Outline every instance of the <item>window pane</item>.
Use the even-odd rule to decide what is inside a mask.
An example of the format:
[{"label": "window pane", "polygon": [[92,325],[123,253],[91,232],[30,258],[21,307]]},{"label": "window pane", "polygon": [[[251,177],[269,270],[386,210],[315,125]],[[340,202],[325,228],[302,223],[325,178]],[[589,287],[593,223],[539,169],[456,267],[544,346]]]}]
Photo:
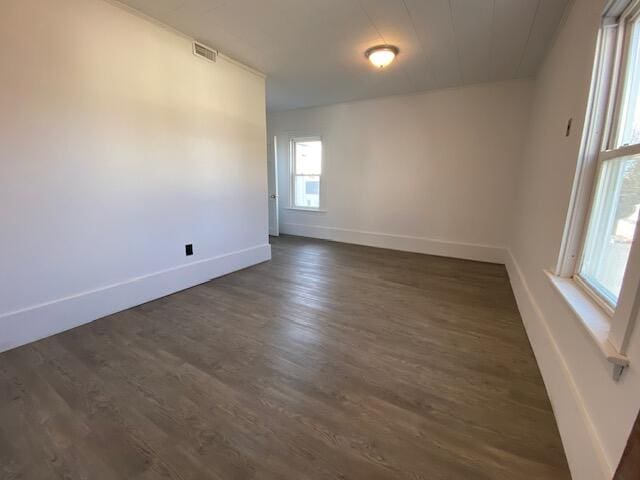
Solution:
[{"label": "window pane", "polygon": [[588,227],[580,274],[586,281],[614,306],[617,302],[638,219],[640,204],[640,154],[609,160],[602,164],[591,216]]},{"label": "window pane", "polygon": [[306,176],[295,176],[295,207],[314,208],[320,208],[320,176]]},{"label": "window pane", "polygon": [[640,143],[640,20],[636,19],[629,26],[631,30],[627,56],[627,60],[620,115],[618,130],[618,136],[616,147],[627,145],[631,145]]},{"label": "window pane", "polygon": [[322,142],[318,140],[313,141],[296,141],[295,148],[295,174],[300,175],[320,175],[322,167]]}]

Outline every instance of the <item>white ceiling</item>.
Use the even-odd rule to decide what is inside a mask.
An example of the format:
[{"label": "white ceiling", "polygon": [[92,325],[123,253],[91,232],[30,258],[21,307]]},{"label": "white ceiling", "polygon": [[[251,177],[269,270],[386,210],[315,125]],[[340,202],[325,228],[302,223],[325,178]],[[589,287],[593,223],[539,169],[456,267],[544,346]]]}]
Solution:
[{"label": "white ceiling", "polygon": [[[206,44],[267,74],[267,104],[270,111],[282,110],[490,81],[529,77],[535,74],[549,46],[569,0],[120,0],[126,4]],[[363,56],[367,48],[378,43],[392,43],[401,49],[395,64],[382,71],[375,70]]]}]

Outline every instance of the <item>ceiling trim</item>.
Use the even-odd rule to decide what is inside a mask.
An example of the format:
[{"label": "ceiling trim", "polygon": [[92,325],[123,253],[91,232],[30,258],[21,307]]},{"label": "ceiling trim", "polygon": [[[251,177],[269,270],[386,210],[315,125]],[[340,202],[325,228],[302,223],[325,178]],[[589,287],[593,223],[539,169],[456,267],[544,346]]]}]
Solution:
[{"label": "ceiling trim", "polygon": [[[207,43],[192,37],[159,20],[125,4],[118,0],[103,0],[108,3],[131,14],[156,25],[191,42],[197,42],[207,46]],[[261,78],[266,79],[267,75],[258,69],[227,55],[217,47],[209,46],[217,51],[218,57],[223,59],[230,63],[247,71]]]}]

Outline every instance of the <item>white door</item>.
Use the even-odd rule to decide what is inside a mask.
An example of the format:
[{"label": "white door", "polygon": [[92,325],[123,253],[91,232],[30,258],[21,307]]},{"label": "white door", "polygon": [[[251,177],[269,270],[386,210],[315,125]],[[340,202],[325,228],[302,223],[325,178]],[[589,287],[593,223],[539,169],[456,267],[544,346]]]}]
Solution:
[{"label": "white door", "polygon": [[277,173],[277,147],[276,147],[275,138],[273,142],[268,144],[268,156],[267,160],[268,174],[269,215],[269,235],[275,236],[279,236],[279,205]]}]

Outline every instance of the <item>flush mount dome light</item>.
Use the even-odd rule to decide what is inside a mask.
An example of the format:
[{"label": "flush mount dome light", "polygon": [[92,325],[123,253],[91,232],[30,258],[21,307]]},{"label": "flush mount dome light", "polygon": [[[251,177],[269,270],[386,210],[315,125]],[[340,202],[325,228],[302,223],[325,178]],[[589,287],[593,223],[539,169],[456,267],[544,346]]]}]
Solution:
[{"label": "flush mount dome light", "polygon": [[369,48],[365,53],[365,55],[373,65],[379,68],[383,68],[387,66],[393,62],[395,58],[399,51],[399,49],[392,45],[380,45]]}]

